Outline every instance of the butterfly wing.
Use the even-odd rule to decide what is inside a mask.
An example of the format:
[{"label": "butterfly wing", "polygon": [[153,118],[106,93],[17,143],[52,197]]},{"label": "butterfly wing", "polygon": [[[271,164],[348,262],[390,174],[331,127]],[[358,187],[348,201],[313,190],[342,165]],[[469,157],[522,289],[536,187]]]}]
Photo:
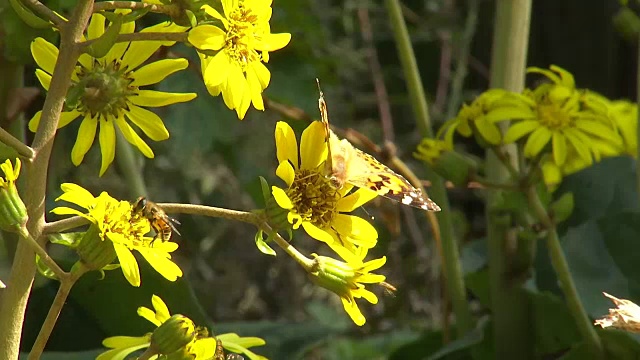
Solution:
[{"label": "butterfly wing", "polygon": [[367,188],[374,191],[379,195],[401,203],[410,206],[429,211],[441,211],[440,207],[432,200],[418,189],[411,185],[406,179],[375,159],[374,157],[353,147],[355,154],[349,163],[349,169],[346,180],[349,183],[355,186],[363,188]]}]

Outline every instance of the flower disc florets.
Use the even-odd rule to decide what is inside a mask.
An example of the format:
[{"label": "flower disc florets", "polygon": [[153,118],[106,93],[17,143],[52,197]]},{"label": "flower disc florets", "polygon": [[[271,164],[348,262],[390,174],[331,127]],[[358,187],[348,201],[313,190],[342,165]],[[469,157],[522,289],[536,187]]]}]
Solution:
[{"label": "flower disc florets", "polygon": [[89,113],[93,116],[100,115],[104,117],[111,116],[121,116],[124,109],[128,107],[128,97],[137,95],[138,87],[131,85],[134,80],[125,69],[120,69],[120,62],[114,62],[103,64],[95,60],[93,68],[89,69],[83,67],[79,67],[78,74],[80,81],[70,89],[70,93],[80,93],[77,103],[72,101],[70,105],[75,105],[77,110],[84,113]]},{"label": "flower disc florets", "polygon": [[293,203],[296,211],[300,216],[303,221],[307,221],[319,227],[329,226],[335,217],[337,204],[341,197],[329,178],[316,171],[302,170],[297,172],[292,185],[287,191],[287,194]]}]

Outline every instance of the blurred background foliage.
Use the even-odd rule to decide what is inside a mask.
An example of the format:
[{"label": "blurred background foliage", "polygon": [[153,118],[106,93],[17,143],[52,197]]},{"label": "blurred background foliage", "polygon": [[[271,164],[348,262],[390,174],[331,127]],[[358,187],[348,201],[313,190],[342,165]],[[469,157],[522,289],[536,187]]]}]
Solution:
[{"label": "blurred background foliage", "polygon": [[[135,313],[138,306],[148,306],[152,294],[161,295],[173,313],[182,313],[201,323],[209,323],[215,333],[233,331],[245,336],[261,336],[268,344],[256,351],[273,359],[382,359],[468,359],[467,346],[477,344],[475,356],[491,359],[492,343],[488,315],[488,274],[486,270],[485,219],[482,191],[452,187],[449,192],[454,212],[471,307],[480,321],[476,331],[452,342],[455,333],[440,269],[441,263],[429,228],[416,211],[381,199],[366,208],[381,236],[378,246],[370,251],[371,257],[388,256],[383,272],[398,289],[394,297],[379,289],[380,304],[360,306],[368,321],[361,329],[352,324],[335,295],[312,285],[294,261],[283,255],[268,258],[253,245],[254,227],[218,219],[182,216],[177,259],[186,275],[174,285],[142,265],[142,287],[132,289],[118,271],[108,272],[103,280],[96,281],[97,274],[88,275],[75,287],[48,344],[47,358],[84,359],[98,354],[104,336],[135,335],[151,330],[150,325]],[[399,156],[421,175],[427,170],[410,155],[419,141],[385,6],[379,1],[275,0],[272,31],[293,33],[290,45],[270,56],[271,83],[264,95],[271,106],[264,113],[251,109],[243,122],[227,109],[220,97],[212,98],[203,86],[194,52],[182,44],[156,56],[186,56],[193,61],[189,70],[170,77],[159,85],[159,91],[198,92],[197,100],[159,109],[172,138],[153,145],[155,160],[138,159],[150,198],[157,202],[181,202],[247,210],[262,206],[258,175],[275,182],[276,161],[273,130],[276,120],[286,119],[278,108],[297,108],[312,118],[318,118],[316,78],[321,79],[333,124],[341,129],[353,128],[379,143],[382,136],[369,52],[374,49],[388,93]],[[640,232],[634,161],[630,158],[611,158],[567,178],[556,193],[574,192],[576,204],[573,216],[561,228],[562,242],[583,302],[592,318],[606,314],[611,303],[600,294],[603,290],[623,298],[640,298],[640,274],[633,248]],[[404,0],[403,9],[436,126],[458,111],[459,101],[471,100],[488,87],[495,3],[487,0]],[[635,97],[635,47],[615,29],[613,19],[620,6],[616,1],[540,0],[533,3],[528,65],[545,68],[554,63],[573,73],[580,87],[592,89],[612,99]],[[530,280],[530,299],[536,312],[536,353],[541,358],[559,358],[581,340],[565,306],[542,242]],[[19,94],[2,94],[2,103],[24,110],[27,121],[42,105],[44,95],[36,81],[28,45],[36,35],[55,40],[53,31],[34,30],[21,23],[5,2],[1,7],[2,80],[25,83]],[[101,157],[96,145],[79,168],[72,165],[69,157],[79,122],[74,122],[57,135],[49,176],[47,209],[51,209],[63,182],[76,182],[96,194],[106,191],[116,198],[134,199],[141,194],[134,193],[116,163],[101,179],[96,176]],[[56,284],[38,276],[28,308],[22,349],[29,350],[56,290]],[[620,358],[640,359],[640,344],[627,335],[609,330],[602,335],[620,348]],[[321,244],[296,233],[296,245],[308,252],[327,253]],[[8,272],[14,242],[5,240],[0,259],[0,277]],[[75,4],[74,0],[45,1],[47,5],[64,14]],[[455,76],[465,76],[459,93],[449,93]],[[463,140],[466,150],[484,156],[473,140]],[[308,122],[290,119],[289,123],[300,133]],[[464,68],[456,67],[456,62],[467,51],[469,58]],[[50,249],[57,260],[67,256],[53,245]],[[4,126],[25,126],[20,116]],[[160,19],[147,15],[143,20],[151,24]],[[580,352],[572,351],[572,358],[580,358]]]}]

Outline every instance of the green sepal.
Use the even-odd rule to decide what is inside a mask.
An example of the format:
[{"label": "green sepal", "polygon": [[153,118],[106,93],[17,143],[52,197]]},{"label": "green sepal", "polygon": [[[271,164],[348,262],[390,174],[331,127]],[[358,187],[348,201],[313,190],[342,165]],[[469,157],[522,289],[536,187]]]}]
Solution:
[{"label": "green sepal", "polygon": [[570,192],[566,192],[557,200],[550,205],[550,213],[555,223],[560,223],[566,220],[570,217],[573,212],[574,206],[574,195]]},{"label": "green sepal", "polygon": [[33,28],[39,29],[52,28],[52,24],[36,15],[28,9],[18,0],[9,0],[10,4],[17,15],[28,25]]},{"label": "green sepal", "polygon": [[48,241],[52,243],[62,245],[70,248],[75,249],[78,245],[85,233],[86,232],[69,232],[67,233],[58,233],[47,235]]},{"label": "green sepal", "polygon": [[111,49],[116,42],[121,29],[124,22],[124,16],[119,15],[112,20],[109,26],[101,36],[93,40],[88,46],[84,47],[84,52],[91,56],[95,58],[101,58],[105,56]]}]

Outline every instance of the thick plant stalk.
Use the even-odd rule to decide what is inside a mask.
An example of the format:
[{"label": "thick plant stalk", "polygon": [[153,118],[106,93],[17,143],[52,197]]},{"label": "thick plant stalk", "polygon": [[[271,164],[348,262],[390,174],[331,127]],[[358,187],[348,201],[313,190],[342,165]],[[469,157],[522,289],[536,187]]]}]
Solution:
[{"label": "thick plant stalk", "polygon": [[[61,29],[60,57],[55,67],[48,94],[43,107],[41,121],[32,146],[35,156],[32,163],[27,164],[25,173],[26,179],[25,203],[29,216],[28,229],[35,239],[39,238],[45,223],[44,213],[47,173],[52,146],[67,90],[70,84],[71,76],[80,53],[77,43],[81,40],[84,29],[90,17],[93,4],[93,0],[80,0],[77,5],[69,21]],[[0,359],[18,359],[20,340],[24,319],[25,310],[36,270],[34,251],[24,242],[19,242],[8,281],[8,288],[4,290],[0,310]]]},{"label": "thick plant stalk", "polygon": [[[535,339],[531,314],[532,308],[527,295],[520,282],[515,282],[510,275],[523,271],[514,269],[515,259],[522,250],[517,248],[527,244],[518,242],[517,233],[511,226],[511,221],[508,215],[502,215],[494,209],[501,197],[501,191],[496,190],[488,193],[486,213],[488,231],[487,236],[488,246],[490,285],[490,293],[494,336],[495,356],[499,359],[532,359],[535,353],[534,348]],[[491,87],[517,92],[521,92],[524,87],[525,71],[529,36],[531,0],[498,0],[496,9],[491,68]],[[511,175],[508,169],[492,150],[486,152],[486,166],[487,180],[494,183],[508,183]],[[517,171],[516,150],[514,145],[506,145],[497,151],[501,154],[505,154]],[[503,131],[508,125],[505,121],[500,124]],[[530,252],[534,249],[523,249]]]},{"label": "thick plant stalk", "polygon": [[[443,268],[448,293],[450,294],[457,325],[458,334],[463,335],[473,329],[474,323],[468,306],[465,286],[459,256],[459,250],[453,234],[453,225],[449,208],[449,202],[443,180],[434,174],[430,178],[431,182],[430,195],[443,210],[437,214],[442,242]],[[403,17],[400,5],[398,0],[386,0],[386,6],[388,10],[392,27],[397,45],[399,57],[403,68],[413,111],[422,136],[427,137],[433,137],[433,133],[423,86],[420,79],[420,75],[406,25]]]}]

